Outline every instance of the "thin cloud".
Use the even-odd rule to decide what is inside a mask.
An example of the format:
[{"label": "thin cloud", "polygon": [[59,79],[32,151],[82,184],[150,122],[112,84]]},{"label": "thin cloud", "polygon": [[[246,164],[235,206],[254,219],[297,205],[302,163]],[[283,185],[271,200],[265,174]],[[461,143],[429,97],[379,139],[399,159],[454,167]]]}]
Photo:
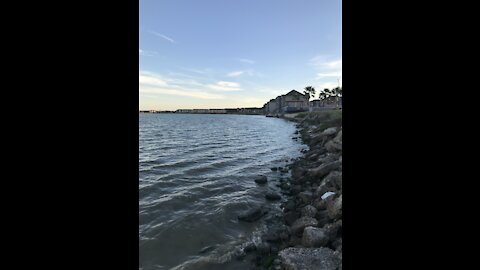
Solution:
[{"label": "thin cloud", "polygon": [[229,73],[226,75],[229,77],[237,77],[245,73],[245,71],[234,71]]},{"label": "thin cloud", "polygon": [[206,92],[198,89],[192,88],[189,85],[205,87],[203,85],[193,80],[187,80],[189,81],[167,78],[165,78],[157,74],[151,72],[145,71],[139,71],[139,95],[171,95],[189,97],[197,98],[202,99],[221,99],[225,98],[221,95]]},{"label": "thin cloud", "polygon": [[256,61],[244,58],[241,58],[237,60],[244,63],[252,64],[256,63]]},{"label": "thin cloud", "polygon": [[175,40],[167,36],[154,31],[149,31],[149,33],[153,34],[166,40],[172,43],[175,43]]},{"label": "thin cloud", "polygon": [[238,91],[243,90],[240,88],[240,84],[235,82],[221,81],[219,81],[214,84],[210,84],[206,86],[209,87],[211,89],[219,91]]},{"label": "thin cloud", "polygon": [[333,84],[332,79],[338,79],[342,77],[342,58],[336,58],[332,59],[331,57],[327,57],[323,55],[318,55],[309,60],[308,64],[313,67],[317,71],[315,80],[329,80],[323,82],[326,83]]}]

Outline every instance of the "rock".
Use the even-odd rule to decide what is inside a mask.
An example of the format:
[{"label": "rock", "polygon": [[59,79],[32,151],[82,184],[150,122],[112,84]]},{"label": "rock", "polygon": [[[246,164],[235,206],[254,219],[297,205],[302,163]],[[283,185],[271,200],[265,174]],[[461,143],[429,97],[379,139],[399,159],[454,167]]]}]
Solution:
[{"label": "rock", "polygon": [[321,199],[317,199],[313,202],[313,206],[318,210],[326,210],[326,201]]},{"label": "rock", "polygon": [[254,181],[258,184],[266,184],[267,182],[267,177],[265,176],[260,176],[256,178],[255,179]]},{"label": "rock", "polygon": [[333,219],[337,219],[342,217],[342,195],[339,196],[339,197],[328,202],[327,203],[327,208],[328,216]]},{"label": "rock", "polygon": [[256,248],[255,244],[252,242],[249,243],[243,248],[244,252],[248,253],[254,251]]},{"label": "rock", "polygon": [[259,219],[265,214],[268,212],[261,207],[260,205],[240,214],[238,217],[239,220],[249,222],[253,222]]},{"label": "rock", "polygon": [[337,251],[342,252],[342,238],[337,238],[332,244],[332,245],[335,249]]},{"label": "rock", "polygon": [[245,250],[239,249],[238,249],[234,251],[234,255],[237,260],[241,260],[246,257],[247,254],[243,251]]},{"label": "rock", "polygon": [[282,262],[283,268],[286,270],[337,270],[341,262],[341,260],[338,255],[335,254],[333,250],[324,247],[318,248],[293,248],[291,247],[280,251],[279,256]]},{"label": "rock", "polygon": [[295,211],[291,211],[286,213],[285,212],[284,217],[285,223],[290,226],[300,217],[300,213],[299,213]]},{"label": "rock", "polygon": [[342,144],[340,143],[338,143],[333,140],[331,140],[325,144],[325,149],[330,153],[336,153],[342,151]]},{"label": "rock", "polygon": [[342,221],[340,220],[333,223],[326,224],[323,228],[325,235],[328,237],[329,241],[335,241],[340,234],[341,236],[342,228]]},{"label": "rock", "polygon": [[295,209],[296,203],[295,205],[295,201],[290,199],[285,205],[284,208],[290,211],[294,209]]},{"label": "rock", "polygon": [[327,245],[327,244],[329,240],[323,229],[309,226],[304,229],[302,237],[302,245],[306,247],[321,247]]},{"label": "rock", "polygon": [[260,254],[265,255],[270,253],[270,245],[268,243],[262,242],[260,243],[256,246],[257,253],[258,252]]},{"label": "rock", "polygon": [[294,222],[291,227],[292,233],[298,235],[302,233],[305,227],[312,226],[316,226],[318,225],[318,221],[314,218],[310,217],[301,217]]},{"label": "rock", "polygon": [[305,203],[310,203],[313,197],[313,196],[312,192],[306,191],[302,192],[301,191],[298,195],[299,198]]},{"label": "rock", "polygon": [[291,188],[291,192],[294,194],[298,194],[300,191],[301,193],[302,187],[301,185],[295,185]]},{"label": "rock", "polygon": [[338,161],[335,161],[327,163],[321,165],[316,168],[308,170],[308,173],[312,175],[320,178],[328,174],[332,171],[337,169],[340,168],[341,164],[341,162],[337,160]]},{"label": "rock", "polygon": [[316,190],[315,192],[315,196],[317,197],[321,196],[327,192],[334,192],[342,188],[342,173],[338,171],[332,171],[324,178],[319,186]]},{"label": "rock", "polygon": [[297,166],[295,166],[292,170],[292,177],[296,179],[299,179],[300,178],[307,173],[307,170],[305,168]]},{"label": "rock", "polygon": [[269,200],[280,200],[281,198],[281,196],[277,193],[273,191],[268,191],[265,196],[266,199]]},{"label": "rock", "polygon": [[313,206],[311,205],[306,205],[301,211],[302,216],[311,217],[315,217],[317,213],[317,209]]},{"label": "rock", "polygon": [[337,133],[337,128],[335,127],[331,127],[326,129],[322,132],[322,135],[327,136],[331,136]]}]

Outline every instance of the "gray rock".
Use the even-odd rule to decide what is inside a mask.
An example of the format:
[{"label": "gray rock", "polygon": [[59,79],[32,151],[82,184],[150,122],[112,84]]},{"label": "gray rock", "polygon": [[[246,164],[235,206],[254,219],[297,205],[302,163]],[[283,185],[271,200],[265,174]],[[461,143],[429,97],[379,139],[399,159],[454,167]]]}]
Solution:
[{"label": "gray rock", "polygon": [[329,239],[325,233],[323,229],[309,226],[304,229],[302,237],[302,245],[306,247],[321,247],[327,245]]},{"label": "gray rock", "polygon": [[327,203],[327,208],[328,216],[333,219],[337,219],[342,217],[342,195],[340,195],[340,196],[328,202]]},{"label": "gray rock", "polygon": [[277,193],[273,191],[269,191],[265,194],[265,198],[268,200],[280,200],[281,198],[281,196]]},{"label": "gray rock", "polygon": [[284,208],[290,211],[294,209],[295,209],[295,207],[296,205],[294,200],[290,200],[285,204]]},{"label": "gray rock", "polygon": [[335,192],[339,189],[341,189],[342,175],[342,173],[338,171],[331,171],[322,181],[321,183],[317,188],[315,192],[315,197],[319,197],[326,193],[327,192]]},{"label": "gray rock", "polygon": [[248,253],[254,251],[256,248],[255,244],[252,242],[249,243],[243,248],[244,252]]},{"label": "gray rock", "polygon": [[284,217],[285,223],[290,226],[293,225],[296,220],[300,217],[300,213],[299,213],[295,211],[290,211],[286,213],[285,212]]},{"label": "gray rock", "polygon": [[337,133],[337,128],[335,127],[331,127],[326,129],[322,132],[322,135],[327,136],[331,136]]},{"label": "gray rock", "polygon": [[313,196],[312,192],[306,191],[302,192],[301,191],[298,195],[298,196],[303,202],[304,203],[310,203],[313,197]]},{"label": "gray rock", "polygon": [[314,218],[310,217],[301,217],[294,222],[291,227],[292,233],[298,235],[302,233],[305,227],[312,226],[316,226],[318,225],[318,221]]},{"label": "gray rock", "polygon": [[257,206],[244,212],[239,215],[238,214],[238,219],[242,221],[251,222],[253,222],[259,219],[264,215],[265,215],[267,211],[265,210],[260,206]]},{"label": "gray rock", "polygon": [[308,170],[309,174],[310,174],[313,176],[320,177],[320,178],[328,174],[332,171],[337,169],[340,168],[341,164],[341,162],[337,160],[332,162],[323,164],[319,166],[316,168]]},{"label": "gray rock", "polygon": [[313,206],[311,205],[306,205],[301,211],[302,216],[311,217],[315,217],[317,213],[317,209]]},{"label": "gray rock", "polygon": [[265,176],[258,176],[254,181],[258,184],[266,184],[267,182],[267,177]]},{"label": "gray rock", "polygon": [[292,247],[280,251],[279,256],[282,262],[282,264],[285,270],[335,270],[340,266],[341,260],[338,255],[335,254],[333,250],[324,247],[318,248],[293,248]]}]

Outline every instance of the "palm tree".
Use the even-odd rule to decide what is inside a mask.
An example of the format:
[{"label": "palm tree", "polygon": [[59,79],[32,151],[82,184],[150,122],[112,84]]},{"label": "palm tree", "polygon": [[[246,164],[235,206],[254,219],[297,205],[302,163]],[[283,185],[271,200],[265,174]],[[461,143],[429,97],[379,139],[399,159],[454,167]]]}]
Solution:
[{"label": "palm tree", "polygon": [[311,86],[308,86],[304,88],[304,94],[308,94],[310,96],[308,97],[314,98],[315,94],[315,88]]}]

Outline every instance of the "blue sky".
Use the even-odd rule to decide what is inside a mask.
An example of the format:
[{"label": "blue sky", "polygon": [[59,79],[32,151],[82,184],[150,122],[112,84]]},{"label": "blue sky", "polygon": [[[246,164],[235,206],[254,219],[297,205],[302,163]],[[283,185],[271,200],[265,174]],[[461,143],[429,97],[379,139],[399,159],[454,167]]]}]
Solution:
[{"label": "blue sky", "polygon": [[183,108],[219,108],[260,107],[270,99],[294,89],[301,92],[305,86],[313,85],[317,90],[336,87],[341,76],[342,62],[341,0],[159,0],[140,0],[139,75],[139,104],[141,110],[173,110]]}]

